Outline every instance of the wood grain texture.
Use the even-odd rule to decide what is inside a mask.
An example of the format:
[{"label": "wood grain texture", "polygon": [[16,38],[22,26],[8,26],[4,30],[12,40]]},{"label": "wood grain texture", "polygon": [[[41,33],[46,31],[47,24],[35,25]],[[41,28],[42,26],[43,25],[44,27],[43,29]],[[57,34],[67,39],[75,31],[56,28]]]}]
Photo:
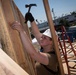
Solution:
[{"label": "wood grain texture", "polygon": [[14,61],[0,48],[0,75],[30,75],[26,72]]},{"label": "wood grain texture", "polygon": [[13,22],[17,20],[18,21],[24,26],[25,30],[27,33],[27,34],[29,37],[30,39],[29,31],[27,30],[29,30],[27,25],[24,24],[24,18],[21,13],[17,7],[14,3],[13,0],[0,0],[0,36],[2,47],[2,48],[14,61],[18,64],[26,71],[31,75],[36,75],[35,72],[34,64],[33,61],[30,57],[26,51],[25,53],[23,46],[21,42],[21,40],[19,36],[19,33],[15,30],[12,29],[11,26]]}]

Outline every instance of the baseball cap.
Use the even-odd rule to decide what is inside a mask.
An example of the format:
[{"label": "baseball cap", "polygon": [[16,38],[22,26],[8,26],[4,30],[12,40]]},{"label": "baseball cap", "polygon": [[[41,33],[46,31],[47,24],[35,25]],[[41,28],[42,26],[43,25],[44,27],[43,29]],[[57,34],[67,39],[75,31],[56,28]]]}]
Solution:
[{"label": "baseball cap", "polygon": [[[50,29],[48,29],[44,31],[43,34],[44,35],[49,37],[52,38],[51,34]],[[57,36],[57,32],[55,30],[55,32]]]}]

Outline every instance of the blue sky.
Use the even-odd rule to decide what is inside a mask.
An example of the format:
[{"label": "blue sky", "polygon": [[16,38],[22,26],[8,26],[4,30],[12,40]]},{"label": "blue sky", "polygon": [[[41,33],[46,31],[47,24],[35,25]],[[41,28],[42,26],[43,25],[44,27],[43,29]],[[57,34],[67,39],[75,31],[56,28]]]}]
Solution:
[{"label": "blue sky", "polygon": [[[45,11],[43,3],[43,0],[14,0],[14,1],[24,16],[25,14],[28,10],[29,9],[24,7],[26,6],[24,5],[33,3],[37,4],[37,7],[34,7],[34,5],[31,9],[31,12],[36,20],[37,18],[40,23],[42,21],[43,22],[47,20],[46,17]],[[55,14],[55,16],[59,17],[63,15],[62,14],[66,15],[64,14],[70,14],[70,12],[75,11],[76,11],[76,0],[47,0],[49,1],[50,9],[51,11],[53,7]]]}]

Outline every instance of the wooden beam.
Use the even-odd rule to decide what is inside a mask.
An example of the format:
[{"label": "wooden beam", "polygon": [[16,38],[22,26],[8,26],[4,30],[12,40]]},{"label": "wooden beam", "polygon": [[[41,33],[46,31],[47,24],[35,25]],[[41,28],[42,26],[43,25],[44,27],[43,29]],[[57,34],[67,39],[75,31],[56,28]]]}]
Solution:
[{"label": "wooden beam", "polygon": [[23,70],[20,66],[9,57],[0,47],[0,75],[30,75],[28,73]]},{"label": "wooden beam", "polygon": [[[18,16],[21,24],[22,24],[24,29],[25,29],[25,31],[27,34],[30,40],[31,40],[30,30],[29,31],[28,25],[24,23],[25,21],[24,17],[23,16],[18,8],[13,1],[14,8],[16,9],[16,11]],[[34,60],[31,59],[27,52],[26,51],[25,56],[27,60],[27,62],[29,66],[31,74],[35,74],[36,75],[35,68],[35,64]],[[31,42],[32,42],[33,41],[31,41]]]},{"label": "wooden beam", "polygon": [[[7,23],[5,19],[4,12],[3,12],[1,0],[0,1],[0,39],[2,46],[3,50],[5,50],[10,57],[11,55],[12,59],[13,59],[17,62],[18,62],[16,56],[13,46],[13,44],[11,40],[7,26]],[[7,50],[8,50],[8,51],[7,52]],[[12,51],[9,51],[10,50]],[[9,55],[9,53],[10,53],[10,54]]]},{"label": "wooden beam", "polygon": [[[19,12],[19,15],[17,10],[14,5],[13,0],[0,0],[0,32],[1,30],[0,34],[1,38],[2,48],[15,62],[16,60],[16,64],[17,63],[25,70],[31,75],[36,75],[35,72],[33,61],[27,53],[28,52],[24,52],[24,49],[21,42],[19,35],[17,31],[12,29],[11,26],[12,23],[17,20],[18,21],[22,24],[24,24],[24,17],[23,20],[21,15],[20,17],[18,16],[22,14]],[[28,30],[28,26],[25,27],[25,28],[27,32],[27,35],[29,33]]]},{"label": "wooden beam", "polygon": [[48,22],[50,28],[50,32],[51,31],[54,44],[56,52],[56,53],[58,60],[60,69],[60,73],[62,73],[59,75],[64,75],[64,70],[63,69],[62,62],[60,54],[58,44],[58,40],[57,42],[55,31],[53,22],[51,14],[49,5],[48,0],[43,0],[44,8],[45,6],[45,11],[47,16]]}]

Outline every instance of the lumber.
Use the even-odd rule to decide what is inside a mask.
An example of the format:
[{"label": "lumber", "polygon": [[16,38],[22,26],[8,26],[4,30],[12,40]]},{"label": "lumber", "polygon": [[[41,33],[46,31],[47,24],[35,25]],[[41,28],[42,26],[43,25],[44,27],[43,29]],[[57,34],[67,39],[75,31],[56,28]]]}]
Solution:
[{"label": "lumber", "polygon": [[[3,50],[5,50],[5,52],[7,52],[7,54],[12,57],[12,59],[14,59],[16,62],[19,62],[17,61],[15,52],[14,51],[13,45],[11,41],[11,38],[10,38],[9,32],[7,27],[7,23],[5,18],[3,10],[1,0],[0,0],[0,41],[2,45]],[[12,50],[9,52],[9,50]],[[4,46],[4,44],[6,45]],[[10,46],[10,47],[9,46]],[[7,50],[8,50],[8,51]],[[10,54],[9,54],[10,53]]]},{"label": "lumber", "polygon": [[30,75],[25,71],[14,61],[0,48],[0,75]]},{"label": "lumber", "polygon": [[[20,20],[20,23],[24,26],[22,27],[26,30],[25,31],[27,34],[30,40],[31,40],[30,30],[29,31],[28,25],[24,23],[25,21],[24,17],[23,16],[16,5],[15,4],[13,1],[14,7],[15,8],[17,13]],[[31,73],[36,75],[35,68],[35,64],[34,59],[33,61],[27,53],[26,52],[25,56],[28,61],[27,62],[29,66]],[[31,42],[32,42],[33,41],[31,41]],[[31,62],[32,62],[32,63],[31,64]]]},{"label": "lumber", "polygon": [[62,62],[59,50],[58,43],[56,37],[54,26],[51,14],[49,5],[48,0],[43,0],[43,2],[46,14],[48,21],[48,25],[49,23],[50,30],[52,34],[52,38],[54,43],[55,49],[55,50],[57,57],[59,65],[60,71],[60,75],[64,75],[64,72]]},{"label": "lumber", "polygon": [[28,35],[29,37],[28,26],[24,24],[24,18],[19,10],[14,3],[13,0],[0,0],[0,36],[1,40],[2,48],[14,61],[18,64],[26,71],[31,75],[36,75],[35,72],[33,61],[30,57],[27,52],[24,52],[24,50],[23,46],[21,42],[21,40],[17,31],[12,29],[11,26],[14,21],[18,21],[22,24],[23,24]]}]

